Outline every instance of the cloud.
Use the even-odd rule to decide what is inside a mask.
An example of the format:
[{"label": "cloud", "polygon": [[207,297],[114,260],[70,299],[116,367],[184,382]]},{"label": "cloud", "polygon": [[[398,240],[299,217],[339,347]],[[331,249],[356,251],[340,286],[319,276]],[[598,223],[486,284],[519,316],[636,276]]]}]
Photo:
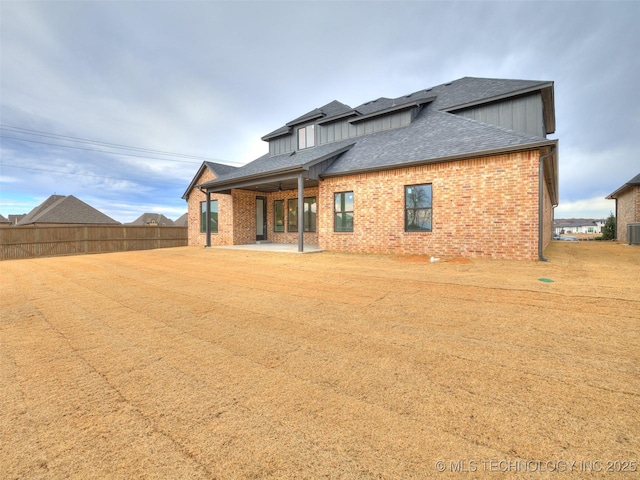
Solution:
[{"label": "cloud", "polygon": [[607,200],[603,197],[593,197],[562,203],[554,209],[554,216],[556,219],[561,218],[592,218],[596,219],[605,218],[612,212],[615,212],[615,202],[612,200]]},{"label": "cloud", "polygon": [[[635,85],[640,77],[640,58],[633,49],[640,43],[639,2],[158,2],[2,2],[0,37],[2,48],[0,86],[2,123],[52,133],[170,152],[178,152],[239,165],[263,155],[269,146],[259,138],[304,113],[336,99],[352,106],[383,96],[399,96],[466,76],[476,76],[554,80],[558,131],[551,137],[560,139],[560,207],[584,208],[576,202],[608,194],[638,172],[640,117],[640,100]],[[2,140],[2,163],[23,167],[2,167],[2,176],[18,180],[1,184],[0,212],[6,216],[11,197],[32,198],[33,206],[53,192],[91,198],[103,205],[131,205],[117,209],[116,220],[132,221],[151,206],[176,210],[186,208],[181,197],[202,159],[192,164],[137,158]]]}]

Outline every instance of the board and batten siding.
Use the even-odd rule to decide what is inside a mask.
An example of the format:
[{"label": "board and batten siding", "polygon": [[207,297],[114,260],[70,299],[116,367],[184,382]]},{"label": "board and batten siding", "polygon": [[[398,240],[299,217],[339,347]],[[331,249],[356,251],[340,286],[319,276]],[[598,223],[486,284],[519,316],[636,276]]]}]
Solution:
[{"label": "board and batten siding", "polygon": [[452,112],[458,115],[485,123],[498,126],[512,130],[546,138],[545,128],[543,114],[542,96],[538,93],[536,94],[505,100],[491,104],[474,107],[463,110]]},{"label": "board and batten siding", "polygon": [[[356,122],[348,122],[354,118],[352,117],[322,124],[316,124],[315,132],[316,138],[316,145],[321,145],[401,127],[410,124],[417,114],[417,108],[390,113],[386,115]],[[269,153],[272,155],[278,155],[288,153],[297,149],[297,129],[307,125],[303,124],[293,128],[291,133],[277,138],[269,140]]]}]

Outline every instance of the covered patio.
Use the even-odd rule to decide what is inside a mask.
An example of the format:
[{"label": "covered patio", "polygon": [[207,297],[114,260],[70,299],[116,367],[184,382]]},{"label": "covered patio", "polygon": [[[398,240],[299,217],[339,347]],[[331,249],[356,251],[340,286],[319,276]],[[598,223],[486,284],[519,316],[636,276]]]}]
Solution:
[{"label": "covered patio", "polygon": [[[249,248],[257,250],[288,251],[295,251],[299,253],[307,253],[308,248],[311,252],[319,250],[316,245],[304,243],[305,229],[303,220],[305,189],[317,189],[322,172],[330,166],[338,156],[347,151],[354,145],[353,141],[346,141],[322,146],[312,149],[270,157],[268,163],[256,161],[239,170],[197,186],[206,196],[205,206],[206,246],[211,248],[211,194],[231,195],[233,191],[250,192],[255,195],[255,207],[251,206],[251,210],[255,213],[255,234],[256,244],[240,244],[223,246],[226,248]],[[297,223],[297,245],[281,243],[260,243],[271,238],[268,236],[267,195],[295,190],[297,202],[297,213],[301,219]],[[242,212],[234,210],[234,216],[248,213],[246,206]],[[315,234],[313,240],[318,239]]]}]

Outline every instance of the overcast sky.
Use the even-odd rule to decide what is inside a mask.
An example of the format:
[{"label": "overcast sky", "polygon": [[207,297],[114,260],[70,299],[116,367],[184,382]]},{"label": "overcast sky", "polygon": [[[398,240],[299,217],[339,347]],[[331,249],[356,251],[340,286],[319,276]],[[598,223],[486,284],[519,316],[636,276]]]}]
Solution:
[{"label": "overcast sky", "polygon": [[[396,97],[466,76],[555,81],[557,132],[549,137],[559,139],[560,201],[555,217],[606,217],[615,204],[603,198],[640,172],[640,28],[640,2],[315,2],[117,1],[45,2],[0,0],[1,42],[1,118],[0,215],[26,213],[52,194],[74,195],[119,221],[129,223],[145,212],[159,212],[175,220],[188,209],[181,197],[204,158],[240,167],[268,151],[261,137],[300,115],[336,99],[353,107],[380,97]],[[99,143],[134,147],[141,150],[118,150]],[[160,155],[161,151],[192,157]],[[94,151],[109,150],[131,156]],[[90,141],[81,144],[66,137]]]}]

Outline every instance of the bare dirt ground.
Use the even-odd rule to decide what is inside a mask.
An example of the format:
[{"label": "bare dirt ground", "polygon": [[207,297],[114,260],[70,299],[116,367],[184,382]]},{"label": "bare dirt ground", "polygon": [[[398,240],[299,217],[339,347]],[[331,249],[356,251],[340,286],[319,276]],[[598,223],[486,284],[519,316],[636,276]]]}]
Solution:
[{"label": "bare dirt ground", "polygon": [[348,478],[638,478],[640,453],[640,248],[611,243],[593,242],[555,242],[546,251],[549,263],[449,259],[430,264],[427,258],[323,253],[308,255],[221,250],[190,247],[136,252],[0,262],[0,478],[79,478]]}]

